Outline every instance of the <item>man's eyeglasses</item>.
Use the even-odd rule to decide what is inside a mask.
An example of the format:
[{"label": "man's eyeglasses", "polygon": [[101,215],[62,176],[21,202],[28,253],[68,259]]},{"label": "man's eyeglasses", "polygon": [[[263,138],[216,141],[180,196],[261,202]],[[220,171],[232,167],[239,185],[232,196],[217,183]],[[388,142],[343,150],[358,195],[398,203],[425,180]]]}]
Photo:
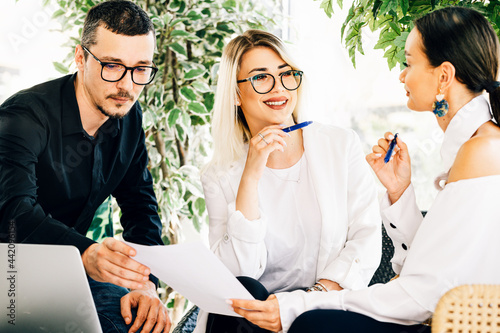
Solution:
[{"label": "man's eyeglasses", "polygon": [[[253,76],[249,78],[238,80],[237,83],[241,83],[246,81],[250,81],[254,90],[260,94],[265,94],[269,92],[274,88],[275,84],[275,77],[271,74],[266,73],[262,73]],[[296,70],[288,70],[278,75],[284,88],[290,91],[298,89],[300,85],[302,80],[303,72]]]},{"label": "man's eyeglasses", "polygon": [[102,62],[94,55],[84,46],[82,44],[82,48],[87,52],[102,66],[101,73],[101,77],[104,81],[111,82],[116,82],[121,80],[126,74],[129,69],[131,72],[131,77],[133,82],[138,85],[146,85],[152,82],[156,73],[158,70],[158,68],[151,66],[144,66],[128,67],[123,65],[123,64],[111,62]]}]

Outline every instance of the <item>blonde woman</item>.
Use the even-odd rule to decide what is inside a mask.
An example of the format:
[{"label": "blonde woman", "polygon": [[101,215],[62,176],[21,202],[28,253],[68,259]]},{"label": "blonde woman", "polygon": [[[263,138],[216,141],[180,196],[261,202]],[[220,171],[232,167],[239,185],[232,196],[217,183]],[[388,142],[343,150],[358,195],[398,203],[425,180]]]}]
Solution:
[{"label": "blonde woman", "polygon": [[[215,253],[236,276],[245,276],[241,280],[254,296],[264,300],[272,293],[305,290],[315,293],[343,289],[359,289],[367,285],[380,261],[381,249],[381,226],[374,182],[361,149],[358,137],[353,131],[316,123],[287,133],[283,129],[302,122],[299,105],[304,75],[289,57],[281,40],[272,34],[256,30],[249,30],[231,41],[226,47],[221,60],[212,127],[214,146],[213,158],[203,173],[202,178],[210,222],[209,233],[210,246]],[[196,332],[235,332],[244,328],[252,333],[265,331],[241,318],[210,315],[207,326],[205,314],[200,314]]]}]

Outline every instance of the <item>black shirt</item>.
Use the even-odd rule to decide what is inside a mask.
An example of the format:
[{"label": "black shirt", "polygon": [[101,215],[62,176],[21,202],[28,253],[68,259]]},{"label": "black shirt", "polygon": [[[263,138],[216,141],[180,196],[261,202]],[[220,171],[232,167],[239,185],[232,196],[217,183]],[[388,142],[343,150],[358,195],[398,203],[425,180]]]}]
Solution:
[{"label": "black shirt", "polygon": [[147,168],[148,159],[142,122],[142,114],[139,104],[135,103],[127,116],[120,120],[110,119],[99,129],[95,138],[89,136],[83,129],[75,93],[74,83],[75,74],[41,84],[16,94],[0,105],[0,241],[9,241],[9,225],[12,239],[13,223],[15,231],[15,242],[75,245],[82,254],[94,241],[85,236],[98,206],[111,194],[116,198],[122,212],[121,221],[124,230],[123,235],[125,240],[146,245],[162,245],[161,234],[162,226],[157,212],[158,208],[151,175]]}]

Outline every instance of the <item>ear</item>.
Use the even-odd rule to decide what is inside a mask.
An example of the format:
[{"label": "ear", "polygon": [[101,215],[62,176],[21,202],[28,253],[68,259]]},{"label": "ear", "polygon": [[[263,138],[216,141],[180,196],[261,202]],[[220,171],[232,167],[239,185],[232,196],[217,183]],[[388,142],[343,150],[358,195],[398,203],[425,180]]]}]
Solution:
[{"label": "ear", "polygon": [[241,103],[239,93],[238,93],[235,99],[235,106],[241,106]]},{"label": "ear", "polygon": [[453,82],[455,79],[456,70],[453,64],[447,61],[445,61],[437,68],[439,68],[439,72],[438,85],[443,91],[443,92],[447,90]]},{"label": "ear", "polygon": [[78,69],[78,71],[82,72],[84,71],[85,59],[85,51],[82,47],[81,45],[77,45],[75,49],[75,55],[74,57],[75,63]]}]

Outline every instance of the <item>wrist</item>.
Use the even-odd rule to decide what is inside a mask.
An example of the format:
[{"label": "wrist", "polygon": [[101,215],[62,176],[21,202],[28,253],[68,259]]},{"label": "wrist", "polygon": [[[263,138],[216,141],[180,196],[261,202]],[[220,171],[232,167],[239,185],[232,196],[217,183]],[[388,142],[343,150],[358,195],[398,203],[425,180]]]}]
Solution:
[{"label": "wrist", "polygon": [[142,283],[142,288],[132,289],[131,290],[139,291],[154,292],[156,295],[156,285],[151,281],[149,280]]},{"label": "wrist", "polygon": [[391,203],[392,204],[396,203],[401,197],[409,186],[411,184],[409,183],[404,186],[396,190],[391,190],[390,192],[389,188],[387,191],[388,197]]},{"label": "wrist", "polygon": [[312,286],[306,289],[308,290],[305,291],[309,292],[314,291],[327,292],[334,289],[335,288],[329,288],[323,283],[319,281]]},{"label": "wrist", "polygon": [[81,258],[84,265],[85,266],[87,262],[87,259],[89,255],[94,249],[96,247],[100,244],[96,243],[93,243],[95,244],[91,244],[81,255]]},{"label": "wrist", "polygon": [[257,187],[259,180],[260,182],[261,175],[260,175],[256,173],[245,170],[242,175],[240,181],[240,187],[242,183],[248,186],[253,186]]}]

